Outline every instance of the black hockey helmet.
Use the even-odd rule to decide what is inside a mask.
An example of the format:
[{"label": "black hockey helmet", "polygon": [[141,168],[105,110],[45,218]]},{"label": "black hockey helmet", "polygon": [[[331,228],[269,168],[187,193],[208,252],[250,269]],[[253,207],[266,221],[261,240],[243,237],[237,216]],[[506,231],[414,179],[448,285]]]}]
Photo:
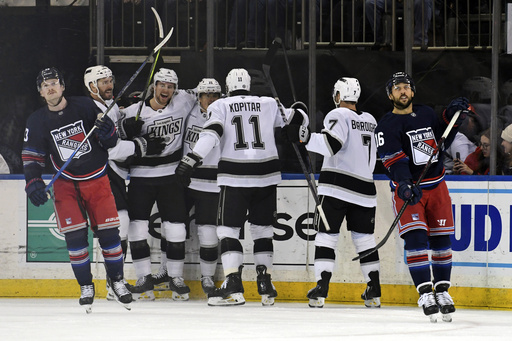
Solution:
[{"label": "black hockey helmet", "polygon": [[398,72],[394,74],[393,74],[386,84],[386,90],[388,97],[391,93],[391,90],[394,85],[401,83],[405,83],[410,85],[412,90],[412,91],[416,93],[415,86],[413,79],[407,73],[403,72]]},{"label": "black hockey helmet", "polygon": [[54,67],[50,67],[48,68],[42,69],[38,74],[36,81],[36,83],[38,91],[41,91],[41,84],[45,81],[49,79],[58,79],[61,85],[65,86],[64,81],[64,80],[60,71]]}]

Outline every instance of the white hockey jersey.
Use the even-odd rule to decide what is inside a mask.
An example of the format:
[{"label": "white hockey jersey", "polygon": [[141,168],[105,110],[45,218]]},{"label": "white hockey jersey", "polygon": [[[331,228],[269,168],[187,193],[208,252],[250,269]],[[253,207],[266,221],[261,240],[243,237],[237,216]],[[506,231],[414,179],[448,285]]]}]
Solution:
[{"label": "white hockey jersey", "polygon": [[[178,164],[182,157],[182,145],[185,128],[185,121],[197,101],[195,91],[185,90],[177,90],[169,104],[162,109],[157,110],[153,110],[149,104],[149,99],[144,102],[140,113],[140,117],[144,122],[141,131],[141,135],[150,134],[154,134],[154,136],[164,138],[166,145],[161,154],[157,155],[148,155],[143,158],[135,158],[133,162],[130,166],[130,177],[159,177],[173,175]],[[136,103],[120,111],[128,118],[136,116],[140,103]]]},{"label": "white hockey jersey", "polygon": [[[219,193],[221,188],[217,186],[217,168],[220,157],[220,147],[214,147],[211,151],[202,161],[201,166],[197,167],[192,174],[191,181],[189,188],[199,191]],[[186,130],[183,141],[183,155],[185,155],[192,151],[197,141],[205,123],[208,118],[208,114],[201,111],[198,101],[187,118]]]},{"label": "white hockey jersey", "polygon": [[[373,178],[373,173],[376,161],[376,143],[374,133],[377,124],[375,119],[371,114],[364,112],[356,112],[347,108],[336,108],[328,113],[324,119],[324,127],[320,133],[313,133],[306,147],[310,151],[316,152],[325,155],[319,179],[318,194],[332,197],[366,207],[375,207],[377,202],[376,190]],[[328,139],[333,139],[341,144],[341,149],[333,151]]]},{"label": "white hockey jersey", "polygon": [[[203,158],[210,152],[214,146],[219,146],[221,155],[218,167],[217,182],[219,186],[244,187],[264,187],[281,183],[280,165],[274,135],[274,128],[284,126],[288,119],[282,117],[281,112],[275,99],[268,97],[260,97],[247,95],[222,98],[212,103],[208,108],[209,118],[206,123],[193,152]],[[283,109],[284,113],[287,118],[293,113],[293,109]]]},{"label": "white hockey jersey", "polygon": [[[123,178],[123,179],[127,179],[128,175],[128,169],[120,166],[120,164],[115,161],[121,162],[125,161],[129,157],[135,153],[135,147],[133,142],[125,140],[119,139],[115,147],[108,149],[109,155],[109,165],[113,171]],[[116,125],[117,130],[119,133],[119,127],[121,116],[120,110],[117,104],[114,105],[107,115],[109,116]],[[106,111],[113,101],[114,100],[109,100],[104,104],[94,99],[95,104],[104,112]]]}]

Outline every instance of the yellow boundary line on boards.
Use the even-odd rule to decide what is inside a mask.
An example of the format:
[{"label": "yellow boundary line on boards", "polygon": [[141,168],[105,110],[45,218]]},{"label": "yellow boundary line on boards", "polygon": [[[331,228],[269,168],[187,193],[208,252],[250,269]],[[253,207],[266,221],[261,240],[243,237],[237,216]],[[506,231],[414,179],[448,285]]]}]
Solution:
[{"label": "yellow boundary line on boards", "polygon": [[[75,279],[0,279],[0,298],[79,298],[80,294],[79,287]],[[450,293],[454,300],[457,308],[512,309],[512,289],[483,288],[467,287],[451,287]],[[382,289],[381,305],[405,305],[416,306],[418,295],[413,285],[389,285],[383,284]],[[365,288],[365,284],[343,283],[331,283],[326,303],[351,304],[363,304],[360,296]],[[304,282],[274,282],[278,295],[276,302],[282,301],[293,302],[307,302],[306,294],[314,285],[314,283]],[[244,296],[247,301],[259,301],[260,297],[257,292],[256,283],[244,281],[244,287],[245,291]],[[186,281],[191,288],[190,299],[207,299],[202,291],[200,281]],[[105,280],[94,280],[96,289],[96,297],[106,297]],[[160,298],[171,298],[171,291],[155,291],[155,297]],[[218,287],[222,282],[217,282]]]}]

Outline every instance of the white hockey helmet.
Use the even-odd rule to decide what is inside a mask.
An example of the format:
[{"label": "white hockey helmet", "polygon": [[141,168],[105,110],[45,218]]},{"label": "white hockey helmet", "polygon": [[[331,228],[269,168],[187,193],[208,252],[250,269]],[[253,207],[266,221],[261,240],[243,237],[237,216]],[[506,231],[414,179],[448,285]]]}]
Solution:
[{"label": "white hockey helmet", "polygon": [[246,69],[241,68],[236,69],[232,69],[228,74],[226,78],[226,90],[229,95],[232,91],[241,90],[250,91],[251,78],[249,74]]},{"label": "white hockey helmet", "polygon": [[161,68],[154,74],[153,81],[154,87],[158,81],[163,82],[171,83],[175,84],[175,90],[179,89],[178,88],[178,77],[175,71],[170,69],[165,68]]},{"label": "white hockey helmet", "polygon": [[[337,107],[341,101],[353,102],[357,102],[360,96],[361,88],[358,80],[355,78],[344,77],[339,79],[335,84],[333,90],[333,101]],[[338,102],[336,101],[336,97],[339,92],[340,97]]]},{"label": "white hockey helmet", "polygon": [[197,92],[198,96],[203,93],[222,93],[222,90],[220,85],[216,79],[212,78],[203,78],[199,83],[197,87]]},{"label": "white hockey helmet", "polygon": [[96,65],[98,66],[93,66],[86,69],[84,73],[84,83],[87,88],[91,93],[96,94],[98,93],[93,92],[90,86],[90,82],[91,83],[98,89],[97,82],[99,79],[110,77],[114,78],[112,71],[107,67],[102,65]]}]

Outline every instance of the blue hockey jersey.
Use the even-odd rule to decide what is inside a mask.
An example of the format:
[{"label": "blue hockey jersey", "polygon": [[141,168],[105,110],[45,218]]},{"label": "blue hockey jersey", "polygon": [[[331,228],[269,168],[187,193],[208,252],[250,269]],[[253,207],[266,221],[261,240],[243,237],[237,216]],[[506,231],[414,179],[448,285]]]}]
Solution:
[{"label": "blue hockey jersey", "polygon": [[[61,111],[57,112],[49,110],[47,106],[42,107],[29,116],[26,126],[22,154],[25,176],[27,182],[34,178],[40,177],[44,169],[46,160],[49,158],[56,173],[68,159],[92,128],[98,115],[101,111],[94,103],[92,99],[87,97],[68,97],[67,106]],[[73,160],[62,174],[63,177],[72,180],[86,180],[99,177],[105,174],[108,157],[107,149],[102,146],[94,134],[88,140],[75,155]]]},{"label": "blue hockey jersey", "polygon": [[[436,147],[447,125],[430,107],[422,105],[413,105],[413,112],[405,115],[396,114],[389,112],[379,121],[375,132],[375,136],[378,148],[378,154],[388,172],[391,182],[391,187],[395,188],[400,180],[411,179],[416,182]],[[421,183],[422,188],[435,186],[443,180],[445,172],[443,161],[443,153],[441,152],[434,156],[432,164]],[[452,129],[443,147],[448,148],[456,133],[456,129]]]}]

